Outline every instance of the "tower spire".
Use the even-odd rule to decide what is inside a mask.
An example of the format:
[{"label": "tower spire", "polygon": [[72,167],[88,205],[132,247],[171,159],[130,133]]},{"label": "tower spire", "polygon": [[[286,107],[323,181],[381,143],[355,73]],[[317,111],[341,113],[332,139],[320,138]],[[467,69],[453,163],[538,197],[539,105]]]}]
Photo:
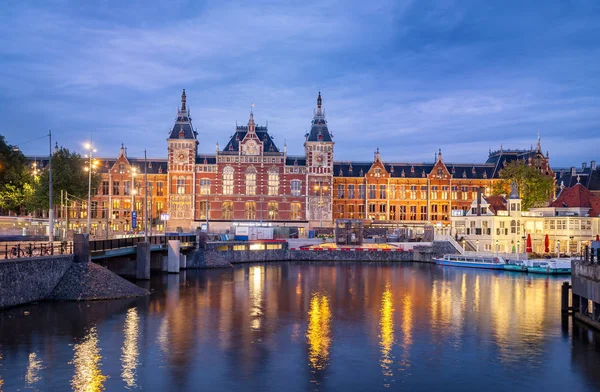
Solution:
[{"label": "tower spire", "polygon": [[255,132],[255,124],[254,120],[253,111],[254,103],[252,103],[251,106],[250,116],[248,124],[248,131],[251,132]]},{"label": "tower spire", "polygon": [[318,92],[317,105],[317,115],[321,116],[322,114],[322,99],[320,91]]},{"label": "tower spire", "polygon": [[541,151],[541,139],[539,130],[538,129],[537,140],[537,151]]},{"label": "tower spire", "polygon": [[184,88],[182,93],[181,100],[181,111],[184,112],[186,111],[186,95],[185,90]]}]

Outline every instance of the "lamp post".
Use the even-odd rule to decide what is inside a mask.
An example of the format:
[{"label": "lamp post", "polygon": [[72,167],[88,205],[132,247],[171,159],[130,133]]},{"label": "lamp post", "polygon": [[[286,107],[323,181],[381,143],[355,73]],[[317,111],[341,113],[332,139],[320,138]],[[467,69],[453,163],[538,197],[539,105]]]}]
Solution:
[{"label": "lamp post", "polygon": [[477,238],[476,243],[476,251],[479,252],[479,241]]},{"label": "lamp post", "polygon": [[[130,187],[131,199],[131,217],[130,215],[131,226],[130,228],[133,233],[133,217],[135,209],[135,182],[136,168],[132,166],[131,169],[131,183]],[[137,217],[136,220],[137,222]]]},{"label": "lamp post", "polygon": [[49,210],[48,214],[49,222],[49,242],[53,243],[54,239],[54,221],[53,198],[53,190],[52,167],[52,146],[51,131],[50,129],[48,134],[49,140],[49,198]]},{"label": "lamp post", "polygon": [[499,249],[499,242],[500,241],[496,240],[496,253],[498,257]]},{"label": "lamp post", "polygon": [[517,259],[519,259],[520,253],[520,240],[517,240]]},{"label": "lamp post", "polygon": [[96,152],[91,142],[91,136],[90,138],[90,142],[85,144],[85,149],[89,152],[85,156],[88,160],[88,167],[85,168],[88,172],[88,191],[87,212],[87,233],[91,235],[91,177],[93,168],[95,168],[95,163],[93,160],[93,153]]},{"label": "lamp post", "polygon": [[557,240],[557,256],[560,257],[560,240]]}]

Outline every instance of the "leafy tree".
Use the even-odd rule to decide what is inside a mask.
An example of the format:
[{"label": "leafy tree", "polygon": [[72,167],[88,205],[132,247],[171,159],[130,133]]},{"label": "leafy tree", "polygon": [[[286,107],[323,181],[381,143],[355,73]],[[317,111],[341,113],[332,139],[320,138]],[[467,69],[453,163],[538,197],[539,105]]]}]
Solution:
[{"label": "leafy tree", "polygon": [[544,175],[537,169],[520,160],[516,160],[507,164],[500,172],[500,180],[494,183],[492,189],[492,194],[497,195],[508,195],[510,192],[510,187],[513,181],[517,184],[520,196],[522,200],[522,207],[525,211],[530,208],[546,206],[548,202],[552,199],[554,190],[554,178]]},{"label": "leafy tree", "polygon": [[[88,166],[87,159],[82,157],[77,153],[72,152],[63,147],[53,154],[52,159],[53,197],[53,203],[55,206],[60,204],[60,198],[61,190],[76,198],[87,199],[88,191],[88,173],[84,170]],[[49,186],[49,175],[48,170],[44,170],[40,177],[32,200],[31,207],[39,209],[47,210],[48,206]],[[101,178],[101,174],[96,172],[92,172],[91,191],[92,195],[96,194]]]},{"label": "leafy tree", "polygon": [[0,135],[0,209],[17,213],[21,212],[22,206],[26,203],[26,199],[32,195],[31,188],[32,177],[29,171],[28,163],[27,159],[20,150],[11,145],[7,144],[4,136]]}]

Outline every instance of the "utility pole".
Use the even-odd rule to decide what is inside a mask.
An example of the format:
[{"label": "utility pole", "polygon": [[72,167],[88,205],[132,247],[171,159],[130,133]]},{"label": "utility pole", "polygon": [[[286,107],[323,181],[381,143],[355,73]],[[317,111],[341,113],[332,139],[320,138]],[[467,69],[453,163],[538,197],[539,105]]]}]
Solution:
[{"label": "utility pole", "polygon": [[144,241],[147,242],[148,240],[148,191],[147,170],[147,157],[146,148],[144,151],[144,165],[145,163],[144,171],[145,193],[144,201],[145,207],[144,217],[145,221],[144,237]]},{"label": "utility pole", "polygon": [[53,191],[52,168],[52,146],[51,131],[50,129],[48,134],[49,140],[49,242],[53,243],[54,239],[54,220],[53,199]]},{"label": "utility pole", "polygon": [[69,192],[65,191],[65,240],[67,240],[68,235],[69,215],[68,208],[69,204],[68,193]]}]

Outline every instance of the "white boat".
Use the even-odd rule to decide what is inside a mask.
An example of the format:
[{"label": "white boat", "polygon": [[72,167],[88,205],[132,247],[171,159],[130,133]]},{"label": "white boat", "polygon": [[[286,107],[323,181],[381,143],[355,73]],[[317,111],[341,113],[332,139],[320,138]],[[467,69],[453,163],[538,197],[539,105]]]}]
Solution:
[{"label": "white boat", "polygon": [[527,268],[527,272],[531,273],[544,274],[571,274],[571,259],[567,258],[554,258],[552,259],[538,259],[528,260],[526,263]]},{"label": "white boat", "polygon": [[433,260],[439,265],[473,268],[493,269],[502,270],[506,264],[503,258],[498,257],[471,255],[461,255],[454,254],[450,255],[446,255],[442,258],[437,258]]}]

